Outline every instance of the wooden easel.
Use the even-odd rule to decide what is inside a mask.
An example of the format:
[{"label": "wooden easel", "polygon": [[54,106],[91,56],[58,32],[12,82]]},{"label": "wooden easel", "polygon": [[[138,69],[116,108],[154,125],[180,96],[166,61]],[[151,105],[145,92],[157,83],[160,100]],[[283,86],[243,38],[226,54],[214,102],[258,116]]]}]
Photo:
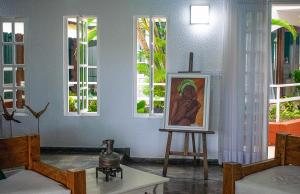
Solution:
[{"label": "wooden easel", "polygon": [[[198,156],[203,158],[204,178],[206,181],[208,178],[208,171],[207,150],[207,146],[206,135],[209,134],[214,134],[214,131],[202,131],[178,129],[159,129],[159,131],[164,132],[168,132],[168,137],[166,147],[166,148],[163,171],[162,175],[165,177],[167,174],[168,163],[169,157],[170,155],[183,156],[192,156],[194,160],[194,165],[196,164],[196,160]],[[171,151],[171,147],[173,132],[176,133],[185,133],[184,144],[184,148],[183,152],[181,151]],[[195,133],[197,134],[201,134],[202,138],[202,152],[197,153],[196,149],[195,140]],[[201,71],[193,71],[193,54],[194,53],[190,52],[189,59],[189,70],[187,71],[180,71],[177,73],[201,73]],[[189,153],[189,136],[191,133],[192,141],[192,147],[193,151]]]}]

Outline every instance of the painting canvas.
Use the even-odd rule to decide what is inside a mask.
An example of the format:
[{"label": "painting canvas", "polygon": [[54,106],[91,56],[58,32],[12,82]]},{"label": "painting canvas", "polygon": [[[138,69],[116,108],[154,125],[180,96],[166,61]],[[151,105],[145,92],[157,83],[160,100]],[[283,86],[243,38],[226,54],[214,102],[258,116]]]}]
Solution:
[{"label": "painting canvas", "polygon": [[209,103],[210,83],[210,75],[205,75],[190,73],[185,74],[168,74],[167,85],[167,90],[166,99],[167,101],[165,109],[165,128],[174,129],[201,130],[208,130]]}]

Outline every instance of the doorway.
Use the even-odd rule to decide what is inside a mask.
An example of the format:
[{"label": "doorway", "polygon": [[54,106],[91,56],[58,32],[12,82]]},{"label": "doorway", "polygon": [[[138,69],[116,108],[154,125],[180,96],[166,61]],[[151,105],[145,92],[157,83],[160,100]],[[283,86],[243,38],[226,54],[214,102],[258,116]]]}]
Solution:
[{"label": "doorway", "polygon": [[[269,100],[270,104],[269,109],[269,127],[268,142],[269,146],[268,153],[268,157],[270,158],[274,157],[275,148],[274,147],[276,133],[281,132],[286,132],[297,136],[297,130],[299,130],[299,136],[300,134],[300,51],[299,46],[300,24],[300,4],[272,4],[272,17],[271,40],[271,54],[272,58],[271,79],[271,84],[270,86],[271,90]],[[298,125],[299,129],[295,130]]]}]

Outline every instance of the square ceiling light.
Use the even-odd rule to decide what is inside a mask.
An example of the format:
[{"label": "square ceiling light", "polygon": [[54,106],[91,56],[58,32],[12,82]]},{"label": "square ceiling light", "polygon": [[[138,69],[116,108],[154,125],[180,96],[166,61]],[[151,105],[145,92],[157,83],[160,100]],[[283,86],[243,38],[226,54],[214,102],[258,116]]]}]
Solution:
[{"label": "square ceiling light", "polygon": [[191,5],[190,10],[190,23],[193,24],[209,24],[209,6],[207,5]]}]

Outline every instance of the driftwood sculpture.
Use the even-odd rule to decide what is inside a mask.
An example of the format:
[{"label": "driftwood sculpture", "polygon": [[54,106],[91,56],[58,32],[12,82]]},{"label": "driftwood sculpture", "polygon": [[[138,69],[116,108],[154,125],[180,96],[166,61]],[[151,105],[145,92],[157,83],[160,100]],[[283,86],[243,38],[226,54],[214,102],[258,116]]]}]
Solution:
[{"label": "driftwood sculpture", "polygon": [[12,121],[17,122],[15,123],[20,123],[22,122],[14,118],[14,114],[16,110],[12,110],[14,111],[10,114],[7,109],[6,105],[5,105],[3,97],[0,94],[0,98],[2,105],[3,111],[2,115],[5,119],[6,120],[10,122],[10,132],[11,138],[13,134],[12,131]]},{"label": "driftwood sculpture", "polygon": [[47,109],[50,103],[48,102],[46,106],[41,111],[37,112],[32,109],[32,108],[25,104],[25,106],[32,114],[38,121],[38,134],[40,133],[39,126],[39,119],[42,115]]}]

